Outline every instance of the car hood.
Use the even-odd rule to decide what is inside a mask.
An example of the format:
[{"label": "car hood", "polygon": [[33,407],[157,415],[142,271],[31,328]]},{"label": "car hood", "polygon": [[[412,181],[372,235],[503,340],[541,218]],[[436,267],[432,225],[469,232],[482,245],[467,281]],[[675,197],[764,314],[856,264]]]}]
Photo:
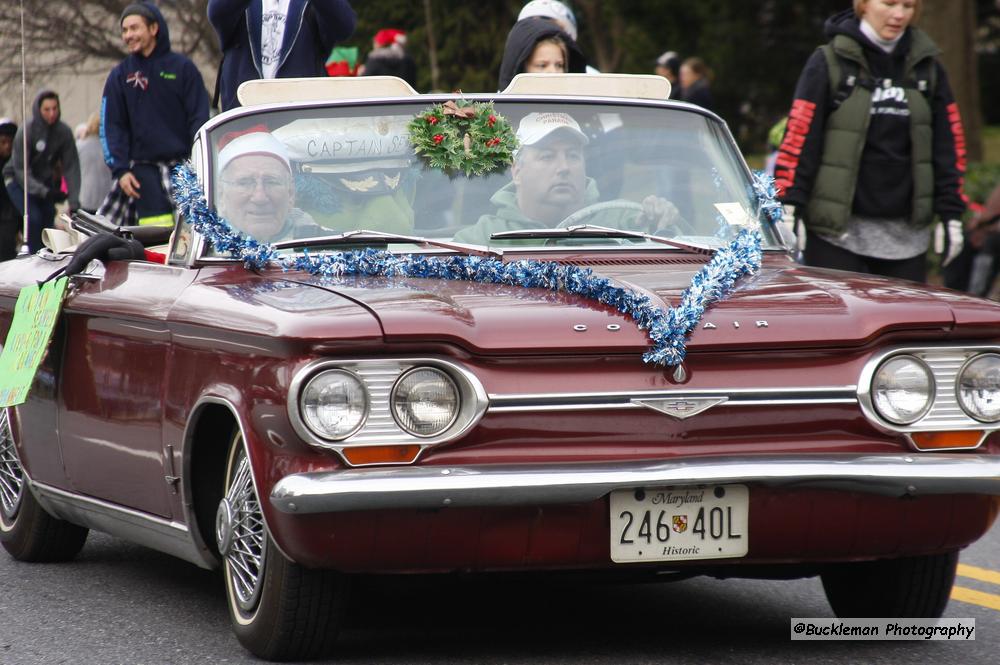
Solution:
[{"label": "car hood", "polygon": [[[740,347],[837,347],[862,345],[888,332],[924,331],[940,338],[964,325],[963,334],[1000,334],[1000,305],[947,290],[924,285],[838,271],[805,268],[780,257],[772,257],[756,275],[741,279],[727,299],[709,308],[689,338],[688,350]],[[281,276],[333,291],[367,308],[378,319],[387,342],[448,341],[484,354],[550,351],[591,353],[642,352],[650,346],[647,336],[626,316],[596,301],[563,293],[512,286],[432,279],[351,277],[337,279],[285,274]],[[618,284],[648,295],[657,305],[674,307],[704,260],[700,259],[638,264],[634,262],[592,266],[596,275],[613,279]]]}]

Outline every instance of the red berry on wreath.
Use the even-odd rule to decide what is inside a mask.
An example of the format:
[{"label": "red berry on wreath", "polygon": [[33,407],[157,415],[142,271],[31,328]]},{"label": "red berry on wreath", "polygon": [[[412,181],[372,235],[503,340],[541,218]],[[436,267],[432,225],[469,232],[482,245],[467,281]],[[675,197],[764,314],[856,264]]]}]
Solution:
[{"label": "red berry on wreath", "polygon": [[496,116],[494,115],[490,115],[487,121],[489,126],[492,127],[494,126],[497,120]]},{"label": "red berry on wreath", "polygon": [[430,115],[426,117],[426,121],[430,124],[432,125],[436,125],[439,121],[439,120],[436,116]]},{"label": "red berry on wreath", "polygon": [[444,136],[441,134],[437,134],[433,136],[433,140],[435,144],[439,144],[444,140]]}]

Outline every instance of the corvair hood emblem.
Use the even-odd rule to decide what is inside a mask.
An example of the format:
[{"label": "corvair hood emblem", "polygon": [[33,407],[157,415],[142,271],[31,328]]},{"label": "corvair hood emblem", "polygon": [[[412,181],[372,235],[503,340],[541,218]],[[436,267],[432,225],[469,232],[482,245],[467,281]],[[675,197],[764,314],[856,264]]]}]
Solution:
[{"label": "corvair hood emblem", "polygon": [[631,402],[661,412],[678,419],[685,419],[703,412],[712,407],[726,402],[729,398],[724,397],[690,397],[668,398],[632,399]]},{"label": "corvair hood emblem", "polygon": [[[768,328],[769,326],[768,321],[764,320],[755,320],[754,324],[756,328]],[[711,322],[706,322],[701,328],[705,330],[714,330],[718,328],[718,326]],[[731,322],[734,329],[741,329],[741,321],[735,320]]]}]

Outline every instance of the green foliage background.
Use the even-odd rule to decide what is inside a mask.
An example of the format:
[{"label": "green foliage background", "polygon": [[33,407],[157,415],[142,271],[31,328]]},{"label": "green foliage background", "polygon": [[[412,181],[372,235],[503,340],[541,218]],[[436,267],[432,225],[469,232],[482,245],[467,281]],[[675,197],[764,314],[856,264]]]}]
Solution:
[{"label": "green foliage background", "polygon": [[[696,2],[676,2],[672,0],[564,0],[576,11],[579,27],[579,43],[593,66],[608,72],[651,73],[655,57],[666,50],[675,50],[683,57],[700,55],[714,71],[713,91],[717,112],[728,122],[745,153],[764,151],[767,129],[787,112],[801,68],[814,49],[824,41],[823,24],[828,17],[851,6],[850,0],[700,0]],[[353,3],[360,21],[350,43],[366,55],[376,30],[392,26],[408,32],[408,48],[418,63],[418,90],[432,90],[425,7],[429,3],[439,59],[441,90],[479,92],[495,90],[507,34],[525,0],[486,0],[478,3],[455,0],[366,0]],[[994,0],[977,0],[982,110],[987,124],[1000,124],[1000,77],[990,75],[1000,64],[1000,16]]]},{"label": "green foliage background", "polygon": [[[651,73],[655,57],[666,50],[676,50],[682,57],[699,55],[714,69],[713,91],[718,111],[730,124],[741,143],[750,150],[761,146],[766,129],[787,111],[799,72],[810,54],[822,40],[822,22],[833,13],[850,5],[844,0],[740,0],[701,0],[696,3],[679,3],[660,0],[584,0],[571,2],[579,21],[579,43],[594,66],[604,69],[596,54],[617,48],[620,61],[606,72]],[[520,0],[494,0],[472,3],[431,0],[432,18],[439,59],[441,89],[474,92],[495,90],[506,36],[524,2]],[[380,28],[393,27],[408,32],[408,49],[418,63],[418,90],[432,90],[424,1],[368,0],[354,4],[360,21],[349,45],[359,46],[364,55],[371,47],[371,39]],[[587,10],[591,5],[597,13],[595,21],[587,21]]]}]

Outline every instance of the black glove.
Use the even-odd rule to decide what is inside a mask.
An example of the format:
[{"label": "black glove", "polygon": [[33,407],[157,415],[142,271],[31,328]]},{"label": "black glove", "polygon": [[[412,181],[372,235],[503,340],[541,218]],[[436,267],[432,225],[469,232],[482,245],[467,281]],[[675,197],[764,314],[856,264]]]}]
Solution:
[{"label": "black glove", "polygon": [[91,260],[97,259],[103,262],[118,260],[141,260],[145,258],[145,254],[142,244],[135,240],[128,240],[110,233],[101,233],[87,239],[78,246],[69,262],[40,282],[42,284],[61,276],[71,276],[79,273],[86,269]]}]

